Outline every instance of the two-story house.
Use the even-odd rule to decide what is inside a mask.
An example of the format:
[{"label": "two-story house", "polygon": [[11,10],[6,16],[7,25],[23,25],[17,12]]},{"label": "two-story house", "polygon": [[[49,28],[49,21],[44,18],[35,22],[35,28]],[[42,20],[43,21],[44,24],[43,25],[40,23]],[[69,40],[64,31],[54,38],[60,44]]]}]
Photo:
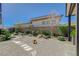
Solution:
[{"label": "two-story house", "polygon": [[47,15],[45,16],[37,17],[32,19],[32,26],[35,31],[35,29],[42,30],[50,30],[54,32],[54,31],[59,24],[60,19],[61,21],[61,16],[57,15]]},{"label": "two-story house", "polygon": [[49,30],[53,32],[56,30],[57,26],[59,26],[59,21],[60,21],[62,16],[56,15],[45,15],[47,16],[35,17],[37,18],[32,18],[30,23],[24,23],[16,24],[15,27],[22,31],[26,31],[30,29],[35,30]]}]

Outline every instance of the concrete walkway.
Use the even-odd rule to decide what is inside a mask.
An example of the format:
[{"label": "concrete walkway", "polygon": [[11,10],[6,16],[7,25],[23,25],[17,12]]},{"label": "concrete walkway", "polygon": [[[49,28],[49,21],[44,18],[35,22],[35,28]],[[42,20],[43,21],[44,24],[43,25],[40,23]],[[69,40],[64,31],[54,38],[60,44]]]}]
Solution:
[{"label": "concrete walkway", "polygon": [[[20,35],[16,36],[16,38],[12,38],[12,40],[3,42],[0,42],[0,55],[1,55],[5,56],[3,55],[7,56],[9,55],[10,56],[75,56],[76,54],[76,46],[73,45],[68,42],[64,42],[60,41],[55,38],[54,38],[47,40],[43,38],[39,38],[41,39],[35,37],[27,36],[23,36]],[[36,39],[38,43],[37,44],[33,44],[33,40]]]}]

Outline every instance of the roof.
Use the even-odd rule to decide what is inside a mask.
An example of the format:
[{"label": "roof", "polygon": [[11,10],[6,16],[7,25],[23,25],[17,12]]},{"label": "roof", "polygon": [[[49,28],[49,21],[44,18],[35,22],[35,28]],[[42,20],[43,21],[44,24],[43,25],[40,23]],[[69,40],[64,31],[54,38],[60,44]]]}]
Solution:
[{"label": "roof", "polygon": [[45,19],[50,18],[50,15],[44,15],[46,16],[35,17],[36,18],[31,18],[33,22],[34,21]]},{"label": "roof", "polygon": [[[34,21],[43,20],[49,18],[51,18],[51,15],[44,15],[46,16],[35,17],[36,18],[31,18],[33,22]],[[61,16],[57,15],[53,15],[53,17],[61,17],[62,15]]]}]

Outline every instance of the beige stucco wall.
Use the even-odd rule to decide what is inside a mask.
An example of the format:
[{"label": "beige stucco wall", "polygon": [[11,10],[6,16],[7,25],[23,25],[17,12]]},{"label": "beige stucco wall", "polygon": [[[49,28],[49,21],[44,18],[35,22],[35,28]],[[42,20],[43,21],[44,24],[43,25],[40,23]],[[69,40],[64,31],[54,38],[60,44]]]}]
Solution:
[{"label": "beige stucco wall", "polygon": [[[34,30],[49,30],[53,32],[54,32],[59,24],[60,20],[61,20],[61,16],[52,16],[54,17],[50,16],[49,18],[42,19],[41,17],[41,20],[36,19],[36,22],[35,19],[33,22],[32,20],[32,25]],[[48,24],[42,24],[42,22],[46,22],[47,20]]]},{"label": "beige stucco wall", "polygon": [[[61,17],[59,16],[53,16],[55,17],[44,18],[46,19],[40,18],[42,19],[36,19],[36,22],[35,19],[33,22],[32,20],[32,25],[35,27],[40,27],[53,26],[57,26],[59,23]],[[44,24],[43,25],[43,23],[44,23]]]},{"label": "beige stucco wall", "polygon": [[[17,23],[16,28],[20,28],[18,29],[25,31],[28,29],[32,29],[35,30],[33,29],[44,30],[50,30],[51,28],[52,31],[55,30],[56,26],[58,26],[61,18],[61,16],[56,16],[50,17],[52,16],[45,16],[47,17],[42,17],[36,18],[32,20],[32,23],[26,24],[18,24]],[[43,25],[43,23],[44,23],[44,24]]]}]

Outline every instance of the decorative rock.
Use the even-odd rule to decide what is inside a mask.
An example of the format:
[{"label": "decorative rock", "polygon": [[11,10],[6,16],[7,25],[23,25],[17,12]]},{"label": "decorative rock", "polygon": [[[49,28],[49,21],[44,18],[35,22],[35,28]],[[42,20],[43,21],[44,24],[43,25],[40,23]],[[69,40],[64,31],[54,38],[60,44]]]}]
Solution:
[{"label": "decorative rock", "polygon": [[33,44],[37,44],[37,41],[35,40],[33,40]]}]

